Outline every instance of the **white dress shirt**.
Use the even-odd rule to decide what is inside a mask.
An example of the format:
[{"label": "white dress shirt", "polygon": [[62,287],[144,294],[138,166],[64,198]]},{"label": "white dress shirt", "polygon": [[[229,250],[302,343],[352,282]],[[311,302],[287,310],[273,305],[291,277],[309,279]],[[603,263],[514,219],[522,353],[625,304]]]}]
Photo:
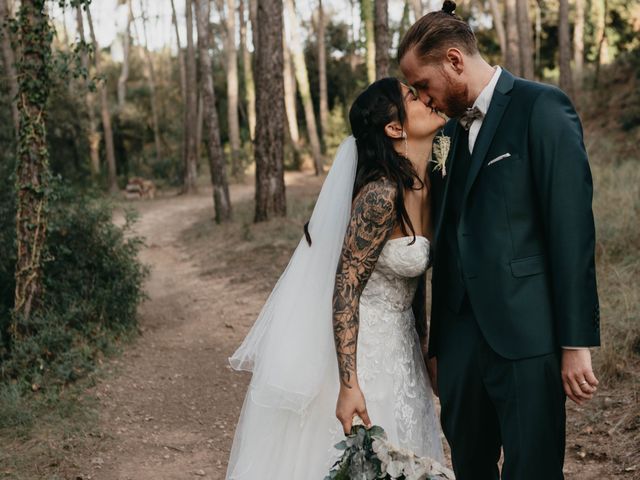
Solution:
[{"label": "white dress shirt", "polygon": [[[487,84],[480,93],[474,102],[473,107],[477,107],[485,117],[489,108],[494,91],[502,70],[500,66],[494,67],[495,73]],[[470,126],[468,137],[469,143],[469,152],[472,153],[479,132],[482,124],[483,119],[475,119]]]}]

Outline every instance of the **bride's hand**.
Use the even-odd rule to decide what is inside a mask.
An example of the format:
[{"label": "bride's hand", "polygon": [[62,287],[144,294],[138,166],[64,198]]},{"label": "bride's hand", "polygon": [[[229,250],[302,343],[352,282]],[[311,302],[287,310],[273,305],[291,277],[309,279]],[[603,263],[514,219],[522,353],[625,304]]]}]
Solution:
[{"label": "bride's hand", "polygon": [[356,414],[361,418],[367,428],[371,428],[371,422],[366,407],[364,396],[358,385],[350,388],[341,385],[336,408],[336,415],[342,424],[345,435],[349,435],[351,431],[353,418]]}]

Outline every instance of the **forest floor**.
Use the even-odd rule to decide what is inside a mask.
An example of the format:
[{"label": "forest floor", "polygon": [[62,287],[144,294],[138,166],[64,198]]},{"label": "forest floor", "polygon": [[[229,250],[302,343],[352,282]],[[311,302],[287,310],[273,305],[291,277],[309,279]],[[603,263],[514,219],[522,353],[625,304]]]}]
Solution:
[{"label": "forest floor", "polygon": [[[140,336],[125,347],[123,354],[106,360],[96,385],[85,392],[95,412],[91,427],[67,438],[47,435],[48,453],[34,460],[42,476],[23,475],[11,478],[48,478],[118,480],[223,479],[236,423],[250,376],[230,369],[227,360],[248,331],[301,236],[303,223],[309,216],[323,180],[307,173],[286,173],[289,216],[261,225],[252,224],[253,184],[234,184],[230,190],[236,218],[231,225],[214,225],[211,191],[208,187],[193,195],[163,196],[154,200],[129,203],[141,214],[135,231],[147,239],[141,257],[152,269],[146,287],[149,298],[140,308]],[[581,408],[568,403],[568,432],[565,470],[567,479],[625,479],[640,478],[636,444],[640,427],[634,413],[638,403],[638,384],[622,388],[620,381],[614,387],[603,384],[595,400]],[[27,447],[10,446],[19,454]]]}]

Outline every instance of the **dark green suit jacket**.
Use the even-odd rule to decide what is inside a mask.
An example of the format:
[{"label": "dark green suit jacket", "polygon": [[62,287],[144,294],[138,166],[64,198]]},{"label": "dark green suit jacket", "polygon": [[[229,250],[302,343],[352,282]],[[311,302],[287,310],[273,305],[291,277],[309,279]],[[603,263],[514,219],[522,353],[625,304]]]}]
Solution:
[{"label": "dark green suit jacket", "polygon": [[[592,178],[584,145],[582,127],[576,111],[566,95],[555,87],[518,78],[503,69],[476,141],[466,182],[457,232],[459,255],[438,256],[443,219],[447,212],[447,195],[451,173],[456,167],[456,155],[469,144],[457,140],[462,129],[457,119],[449,120],[442,133],[452,138],[447,164],[447,176],[431,169],[432,201],[435,229],[432,285],[433,291],[429,347],[429,356],[437,355],[438,333],[453,319],[444,280],[447,262],[459,261],[464,284],[476,319],[485,338],[496,353],[512,360],[555,352],[562,346],[599,346],[599,312],[594,255],[595,233],[592,209]],[[489,164],[494,159],[506,154],[511,155]]]}]

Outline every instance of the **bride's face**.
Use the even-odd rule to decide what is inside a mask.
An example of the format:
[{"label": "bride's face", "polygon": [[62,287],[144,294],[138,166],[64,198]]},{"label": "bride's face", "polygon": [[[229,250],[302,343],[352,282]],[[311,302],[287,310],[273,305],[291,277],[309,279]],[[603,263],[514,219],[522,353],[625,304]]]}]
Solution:
[{"label": "bride's face", "polygon": [[446,119],[430,107],[427,106],[419,99],[418,94],[414,87],[408,86],[400,82],[406,117],[404,125],[404,129],[409,139],[421,139],[431,137],[440,129],[445,125]]}]

